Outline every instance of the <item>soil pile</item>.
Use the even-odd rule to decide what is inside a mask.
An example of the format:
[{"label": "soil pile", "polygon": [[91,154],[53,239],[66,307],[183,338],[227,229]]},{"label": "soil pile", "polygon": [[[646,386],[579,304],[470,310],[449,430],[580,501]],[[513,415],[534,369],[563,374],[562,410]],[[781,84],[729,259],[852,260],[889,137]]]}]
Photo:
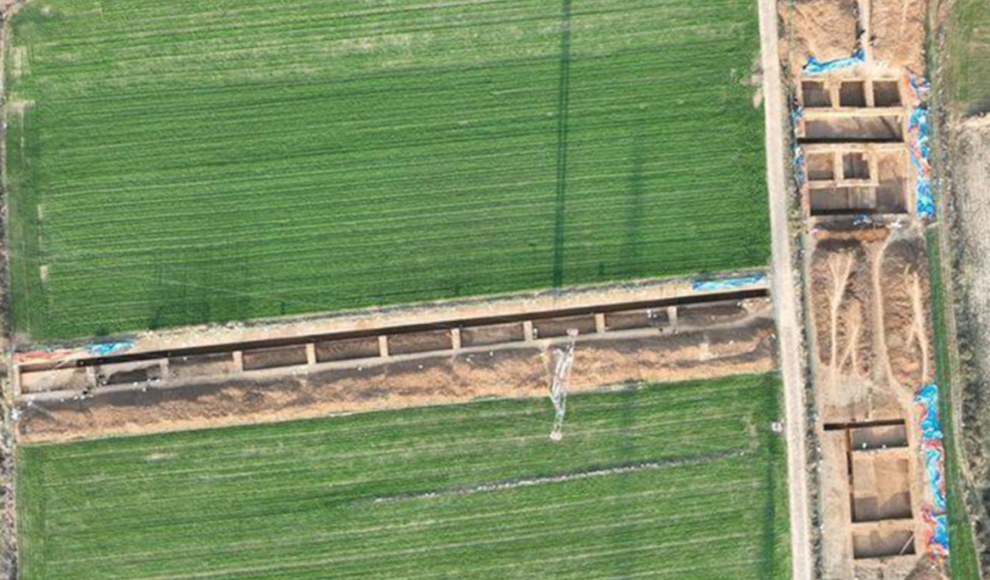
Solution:
[{"label": "soil pile", "polygon": [[918,75],[925,73],[925,54],[927,5],[926,0],[872,0],[870,31],[875,60],[893,67],[903,67]]},{"label": "soil pile", "polygon": [[872,321],[873,317],[870,260],[866,249],[860,242],[852,240],[829,240],[820,242],[812,259],[812,293],[814,324],[819,361],[824,366],[841,375],[851,375],[868,379],[872,365]]},{"label": "soil pile", "polygon": [[892,243],[884,253],[882,262],[880,291],[882,295],[884,334],[893,382],[902,387],[914,390],[933,380],[931,339],[928,327],[930,298],[929,275],[924,245],[919,238]]},{"label": "soil pile", "polygon": [[781,43],[782,49],[789,51],[785,58],[791,62],[792,70],[796,73],[805,65],[811,56],[823,61],[833,60],[847,57],[853,54],[858,46],[859,27],[858,22],[858,8],[856,0],[796,0],[793,4],[786,2],[780,2],[783,20],[790,23],[789,29],[791,36],[789,40]]},{"label": "soil pile", "polygon": [[926,0],[872,0],[870,31],[874,59],[893,67],[903,67],[918,75],[925,73],[925,45],[926,33],[925,22],[928,12]]}]

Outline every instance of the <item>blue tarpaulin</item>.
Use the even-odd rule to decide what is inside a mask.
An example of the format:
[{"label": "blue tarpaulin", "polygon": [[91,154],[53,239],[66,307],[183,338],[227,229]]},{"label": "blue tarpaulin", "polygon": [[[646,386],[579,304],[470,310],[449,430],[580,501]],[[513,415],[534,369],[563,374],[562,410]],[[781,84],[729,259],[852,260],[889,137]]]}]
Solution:
[{"label": "blue tarpaulin", "polygon": [[916,171],[916,209],[918,216],[923,219],[935,218],[936,209],[930,176],[931,172],[930,157],[931,153],[928,111],[924,103],[926,97],[930,89],[930,84],[925,80],[920,81],[912,74],[908,79],[913,93],[915,102],[909,122],[909,141],[911,152],[911,159]]},{"label": "blue tarpaulin", "polygon": [[937,384],[930,384],[923,387],[916,393],[915,400],[920,407],[922,439],[922,447],[924,454],[925,469],[934,504],[939,513],[944,513],[947,504],[946,499],[946,489],[944,475],[944,449],[942,441],[944,436],[939,417],[939,392]]},{"label": "blue tarpaulin", "polygon": [[819,61],[815,57],[811,57],[804,69],[804,74],[822,74],[837,70],[858,66],[865,63],[865,54],[863,50],[859,49],[850,57],[824,62]]},{"label": "blue tarpaulin", "polygon": [[755,274],[750,276],[713,280],[697,280],[692,283],[692,289],[695,291],[710,291],[729,290],[749,286],[760,283],[766,280],[766,274]]},{"label": "blue tarpaulin", "polygon": [[929,551],[934,555],[943,558],[949,556],[949,541],[948,520],[946,515],[942,514],[936,514],[926,511],[923,516],[928,528],[928,545]]},{"label": "blue tarpaulin", "polygon": [[115,342],[111,343],[93,344],[86,347],[86,351],[90,354],[97,356],[106,356],[127,350],[133,347],[135,343],[129,342]]}]

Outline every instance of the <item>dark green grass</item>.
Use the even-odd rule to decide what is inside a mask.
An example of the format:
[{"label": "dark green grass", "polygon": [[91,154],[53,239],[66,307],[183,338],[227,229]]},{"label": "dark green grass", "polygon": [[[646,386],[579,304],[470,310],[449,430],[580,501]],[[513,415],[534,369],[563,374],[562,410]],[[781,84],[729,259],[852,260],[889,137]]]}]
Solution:
[{"label": "dark green grass", "polygon": [[[716,381],[647,386],[614,393],[573,396],[569,402],[563,442],[549,441],[553,413],[548,401],[509,401],[360,415],[343,418],[61,445],[22,447],[19,452],[18,502],[23,580],[274,579],[374,578],[545,579],[663,578],[784,579],[789,577],[785,461],[783,440],[769,430],[778,416],[779,382],[775,376],[747,376]],[[458,493],[473,486],[589,472],[656,461],[658,468],[504,489]]]},{"label": "dark green grass", "polygon": [[33,102],[23,115],[8,111],[13,307],[16,330],[41,340],[619,280],[763,266],[769,254],[761,111],[755,107],[749,78],[760,47],[755,0],[570,0],[492,0],[488,2],[256,0],[40,0],[29,3],[15,19],[8,59],[8,99]]},{"label": "dark green grass", "polygon": [[950,539],[950,554],[951,576],[954,580],[976,580],[980,578],[979,567],[971,523],[965,504],[965,484],[957,464],[957,447],[961,442],[956,439],[953,428],[952,411],[951,365],[948,350],[949,346],[945,316],[945,305],[938,230],[929,230],[926,236],[931,273],[933,319],[936,357],[937,380],[940,387],[940,395],[943,431],[945,435],[947,496]]}]

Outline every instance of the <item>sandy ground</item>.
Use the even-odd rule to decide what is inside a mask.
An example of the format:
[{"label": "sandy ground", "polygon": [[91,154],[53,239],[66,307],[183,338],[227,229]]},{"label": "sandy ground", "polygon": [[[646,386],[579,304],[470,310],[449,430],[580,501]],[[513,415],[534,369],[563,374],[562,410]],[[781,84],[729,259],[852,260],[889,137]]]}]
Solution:
[{"label": "sandy ground", "polygon": [[807,420],[806,411],[806,385],[803,364],[801,307],[799,278],[795,275],[790,216],[793,200],[785,175],[785,119],[787,114],[784,103],[779,52],[778,6],[774,0],[759,0],[763,89],[765,107],[767,172],[772,240],[772,292],[779,339],[779,354],[784,393],[788,463],[788,490],[793,580],[809,580],[812,576],[811,510],[809,504],[806,439]]},{"label": "sandy ground", "polygon": [[[100,392],[90,397],[22,404],[17,428],[21,442],[54,441],[281,421],[349,413],[467,402],[487,398],[548,397],[554,358],[553,350],[529,346],[481,353],[452,355],[366,367],[294,374],[257,380],[242,378],[218,382],[202,381],[164,388],[131,389],[117,392]],[[570,386],[572,392],[586,391],[633,381],[663,382],[716,377],[742,373],[766,372],[774,368],[774,328],[768,313],[728,328],[656,335],[648,338],[604,340],[578,343]],[[553,416],[548,412],[548,430]]]}]

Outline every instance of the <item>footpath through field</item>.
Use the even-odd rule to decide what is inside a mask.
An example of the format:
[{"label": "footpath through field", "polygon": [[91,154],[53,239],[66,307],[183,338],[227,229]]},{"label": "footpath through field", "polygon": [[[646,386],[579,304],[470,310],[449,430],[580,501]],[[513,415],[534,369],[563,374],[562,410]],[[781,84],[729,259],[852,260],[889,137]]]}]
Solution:
[{"label": "footpath through field", "polygon": [[786,437],[787,443],[791,548],[794,580],[809,580],[811,576],[811,547],[809,539],[810,512],[808,505],[805,438],[806,423],[805,404],[805,384],[801,361],[801,339],[799,309],[792,264],[791,239],[788,216],[789,208],[784,165],[784,114],[778,44],[778,20],[775,0],[760,0],[760,23],[766,126],[767,175],[770,203],[770,219],[772,234],[772,291],[779,336],[781,370],[785,395]]}]

